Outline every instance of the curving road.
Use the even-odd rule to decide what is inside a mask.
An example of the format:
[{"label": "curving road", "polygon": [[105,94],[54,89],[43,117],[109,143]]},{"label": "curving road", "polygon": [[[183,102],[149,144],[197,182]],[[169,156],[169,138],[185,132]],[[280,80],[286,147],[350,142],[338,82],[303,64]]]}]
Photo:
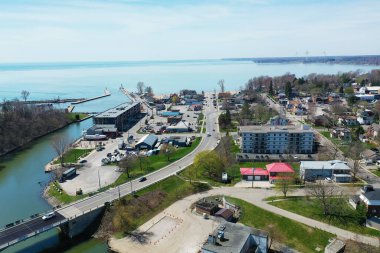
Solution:
[{"label": "curving road", "polygon": [[118,196],[124,196],[131,193],[131,191],[135,191],[140,190],[179,172],[191,164],[196,154],[202,151],[214,149],[220,136],[219,130],[216,124],[218,115],[217,110],[212,105],[212,100],[210,95],[208,93],[207,104],[204,108],[204,113],[206,120],[205,126],[206,132],[212,136],[201,134],[203,137],[199,145],[191,153],[179,160],[161,169],[151,173],[146,176],[147,180],[143,182],[138,182],[138,179],[132,181],[93,196],[74,203],[57,210],[60,214],[69,219],[82,214],[92,209],[103,206],[105,202],[110,202],[120,197]]}]

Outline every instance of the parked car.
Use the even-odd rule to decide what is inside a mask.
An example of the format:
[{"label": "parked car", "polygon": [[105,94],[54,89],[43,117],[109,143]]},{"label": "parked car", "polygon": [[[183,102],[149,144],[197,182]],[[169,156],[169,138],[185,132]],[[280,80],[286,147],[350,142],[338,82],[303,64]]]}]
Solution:
[{"label": "parked car", "polygon": [[143,182],[147,180],[147,178],[145,177],[141,177],[139,180],[139,182]]},{"label": "parked car", "polygon": [[325,181],[329,183],[333,182],[331,178],[327,177],[326,176]]},{"label": "parked car", "polygon": [[55,212],[50,212],[42,216],[43,221],[44,220],[47,220],[52,218],[55,217]]},{"label": "parked car", "polygon": [[82,163],[87,163],[87,160],[82,160],[78,163],[84,164]]}]

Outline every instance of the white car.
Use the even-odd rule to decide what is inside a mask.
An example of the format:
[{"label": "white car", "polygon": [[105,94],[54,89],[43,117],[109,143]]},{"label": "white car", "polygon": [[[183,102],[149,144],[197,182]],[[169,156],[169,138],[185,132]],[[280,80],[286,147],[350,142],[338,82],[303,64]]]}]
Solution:
[{"label": "white car", "polygon": [[55,217],[55,212],[53,211],[54,212],[50,212],[42,216],[42,220],[47,220],[52,218]]},{"label": "white car", "polygon": [[207,135],[208,137],[212,135],[208,132]]},{"label": "white car", "polygon": [[325,181],[330,183],[333,182],[331,178],[327,177],[326,176]]}]

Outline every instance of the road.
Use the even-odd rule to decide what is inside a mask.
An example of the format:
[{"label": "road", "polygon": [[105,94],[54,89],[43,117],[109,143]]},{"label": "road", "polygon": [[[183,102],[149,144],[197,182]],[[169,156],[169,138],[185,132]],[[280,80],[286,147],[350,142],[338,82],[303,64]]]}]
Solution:
[{"label": "road", "polygon": [[131,193],[131,191],[136,191],[147,187],[172,175],[174,175],[188,166],[192,163],[195,156],[198,153],[205,150],[211,150],[215,148],[220,137],[219,129],[216,126],[218,112],[212,105],[212,100],[210,95],[208,93],[207,104],[204,108],[204,113],[206,120],[205,126],[206,132],[212,136],[204,136],[198,146],[191,153],[179,160],[161,169],[146,175],[147,180],[143,182],[139,182],[138,179],[129,182],[95,195],[82,200],[57,210],[61,214],[65,217],[68,218],[74,217],[92,209],[103,206],[105,202],[110,202],[120,197],[118,196],[124,196]]},{"label": "road", "polygon": [[65,221],[65,217],[58,213],[55,214],[57,215],[52,218],[47,220],[43,220],[42,217],[35,218],[20,224],[7,229],[0,233],[0,246],[8,243],[13,241],[24,237],[25,239],[29,238],[28,235],[31,234],[35,235],[50,229],[56,227],[52,225],[58,223]]}]

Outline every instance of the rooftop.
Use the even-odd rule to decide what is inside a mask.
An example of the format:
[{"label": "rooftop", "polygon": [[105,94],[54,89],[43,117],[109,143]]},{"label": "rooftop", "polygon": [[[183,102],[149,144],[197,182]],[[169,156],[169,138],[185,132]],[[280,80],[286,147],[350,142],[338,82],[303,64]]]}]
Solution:
[{"label": "rooftop", "polygon": [[113,108],[107,110],[95,116],[97,118],[114,118],[119,116],[125,112],[129,110],[138,104],[140,104],[139,102],[138,102],[131,103],[124,103],[117,106]]},{"label": "rooftop", "polygon": [[240,168],[240,171],[241,175],[246,175],[250,176],[255,175],[255,176],[268,175],[268,171],[261,168],[255,168],[254,171],[253,175],[252,173],[252,168]]},{"label": "rooftop", "polygon": [[154,144],[158,139],[158,137],[152,134],[148,134],[144,136],[135,144],[138,145],[142,143],[145,143],[150,146],[153,146]]},{"label": "rooftop", "polygon": [[349,172],[350,168],[347,166],[347,162],[346,162],[339,160],[332,160],[328,161],[301,161],[300,168],[308,169],[313,170],[313,169],[318,170],[324,169],[329,170],[348,170]]},{"label": "rooftop", "polygon": [[[216,236],[216,243],[211,243],[213,242],[207,241],[202,247],[202,249],[207,250],[213,252],[223,253],[240,252],[243,248],[250,235],[258,236],[264,238],[268,239],[268,233],[264,231],[253,228],[239,224],[227,222],[219,226],[219,228],[214,231],[213,236]],[[224,239],[218,239],[218,232],[220,231],[224,232]]]},{"label": "rooftop", "polygon": [[380,200],[380,191],[379,189],[375,189],[372,191],[368,191],[364,193],[361,194],[363,195],[369,200]]},{"label": "rooftop", "polygon": [[273,163],[266,165],[266,166],[269,173],[275,172],[278,173],[294,173],[294,171],[292,167],[287,163]]},{"label": "rooftop", "polygon": [[297,126],[279,126],[263,125],[259,126],[255,125],[250,126],[240,126],[239,129],[240,132],[249,132],[247,133],[254,132],[259,132],[263,133],[270,132],[284,132],[297,133],[304,132],[313,133],[309,125],[302,125],[301,127]]}]

